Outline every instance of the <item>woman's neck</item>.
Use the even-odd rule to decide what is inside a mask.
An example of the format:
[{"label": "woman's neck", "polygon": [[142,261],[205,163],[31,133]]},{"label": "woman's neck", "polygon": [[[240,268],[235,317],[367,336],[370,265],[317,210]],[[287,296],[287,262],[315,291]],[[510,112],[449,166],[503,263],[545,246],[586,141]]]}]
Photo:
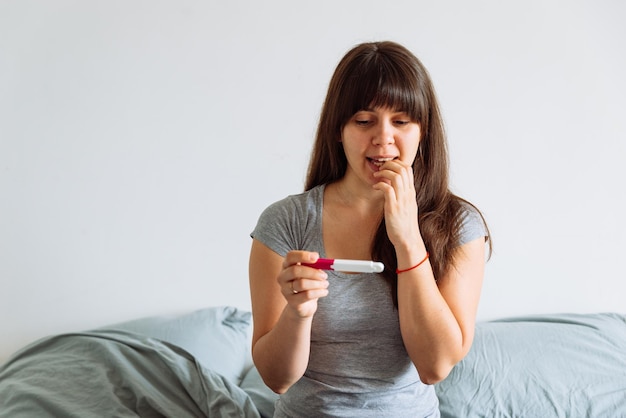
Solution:
[{"label": "woman's neck", "polygon": [[375,193],[359,193],[355,189],[348,187],[340,181],[326,185],[324,196],[324,205],[322,226],[324,246],[327,256],[333,258],[368,259],[371,255],[372,241],[383,216],[384,199],[382,195],[378,197]]},{"label": "woman's neck", "polygon": [[332,205],[336,205],[341,208],[348,208],[357,215],[380,218],[383,212],[384,198],[382,192],[375,190],[370,187],[355,186],[348,178],[345,177],[326,186],[327,194],[324,199]]}]

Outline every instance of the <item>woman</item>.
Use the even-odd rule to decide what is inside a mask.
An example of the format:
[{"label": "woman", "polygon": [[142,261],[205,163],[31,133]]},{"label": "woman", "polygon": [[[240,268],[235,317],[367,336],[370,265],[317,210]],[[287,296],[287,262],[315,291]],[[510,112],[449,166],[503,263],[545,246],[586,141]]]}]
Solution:
[{"label": "woman", "polygon": [[[476,314],[481,290],[489,232],[477,208],[448,191],[448,160],[445,135],[432,83],[425,68],[409,50],[391,41],[359,44],[345,55],[334,72],[321,114],[304,193],[278,201],[265,210],[252,234],[253,242],[250,257],[250,281],[254,327],[252,347],[254,362],[267,385],[281,396],[276,405],[275,416],[439,417],[438,403],[432,384],[444,379],[469,350],[473,340]],[[386,269],[381,273],[351,274],[317,269],[302,264],[315,262],[318,257],[382,261]]]}]

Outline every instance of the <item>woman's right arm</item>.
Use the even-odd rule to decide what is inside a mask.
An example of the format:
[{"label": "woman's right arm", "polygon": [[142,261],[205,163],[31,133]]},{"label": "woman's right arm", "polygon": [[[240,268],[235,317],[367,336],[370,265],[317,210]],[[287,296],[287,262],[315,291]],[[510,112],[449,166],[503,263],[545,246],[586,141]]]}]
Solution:
[{"label": "woman's right arm", "polygon": [[328,286],[327,275],[324,271],[300,265],[299,263],[317,261],[318,253],[302,251],[291,251],[284,258],[257,240],[253,239],[249,263],[249,273],[253,322],[252,355],[255,365],[266,384],[276,393],[283,393],[303,375],[308,364],[310,347],[311,325],[313,316],[317,308],[317,299],[328,294]]}]

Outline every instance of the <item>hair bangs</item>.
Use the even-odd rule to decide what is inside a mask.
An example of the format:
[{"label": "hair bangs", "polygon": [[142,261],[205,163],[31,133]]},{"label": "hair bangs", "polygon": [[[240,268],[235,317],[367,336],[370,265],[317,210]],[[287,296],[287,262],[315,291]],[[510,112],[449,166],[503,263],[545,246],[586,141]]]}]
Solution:
[{"label": "hair bangs", "polygon": [[351,109],[353,115],[358,111],[380,107],[405,112],[416,121],[421,121],[424,111],[424,100],[421,96],[422,90],[417,84],[418,77],[410,66],[404,67],[392,63],[384,56],[361,64],[361,70],[351,78],[350,83],[353,87],[347,89],[352,93],[351,102],[347,108]]}]

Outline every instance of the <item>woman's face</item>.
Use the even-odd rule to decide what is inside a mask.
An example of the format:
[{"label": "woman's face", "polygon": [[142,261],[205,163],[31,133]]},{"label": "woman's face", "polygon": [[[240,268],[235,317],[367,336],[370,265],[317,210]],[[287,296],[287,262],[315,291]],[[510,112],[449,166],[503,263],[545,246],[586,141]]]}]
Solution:
[{"label": "woman's face", "polygon": [[348,165],[346,176],[354,176],[362,182],[372,185],[380,181],[374,177],[373,173],[379,171],[386,161],[398,159],[407,165],[412,165],[417,153],[420,140],[421,129],[418,123],[410,118],[406,112],[378,107],[371,109],[366,109],[358,112],[347,122],[342,131],[342,142]]}]

